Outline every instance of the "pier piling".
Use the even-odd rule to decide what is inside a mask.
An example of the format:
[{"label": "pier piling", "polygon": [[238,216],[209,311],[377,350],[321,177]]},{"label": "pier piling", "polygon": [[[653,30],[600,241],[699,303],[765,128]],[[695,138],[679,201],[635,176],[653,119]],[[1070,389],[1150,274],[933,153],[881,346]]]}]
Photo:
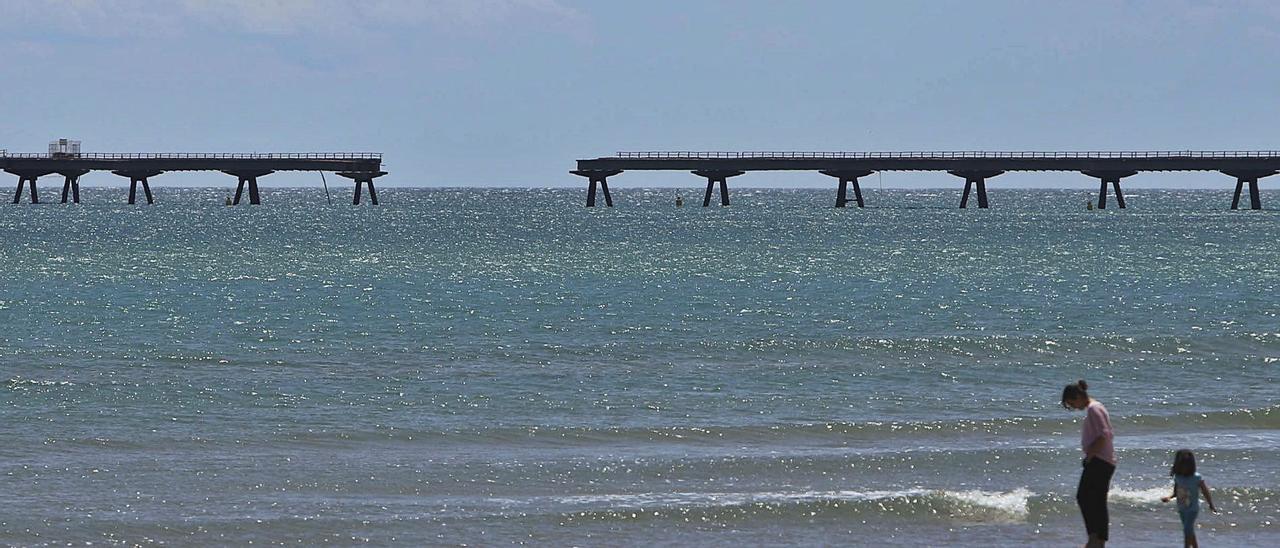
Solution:
[{"label": "pier piling", "polygon": [[24,175],[20,175],[17,187],[13,201],[14,204],[19,204],[26,184],[30,183],[30,189],[31,203],[38,203],[38,196],[36,186],[37,177]]},{"label": "pier piling", "polygon": [[1231,207],[1232,211],[1238,209],[1239,203],[1243,188],[1246,182],[1249,186],[1250,209],[1257,210],[1262,209],[1258,183],[1259,179],[1275,175],[1277,172],[1273,170],[1234,170],[1232,171],[1223,171],[1224,174],[1236,178],[1237,182],[1234,193]]},{"label": "pier piling", "polygon": [[613,207],[613,203],[606,178],[622,173],[620,170],[572,170],[571,174],[587,178],[588,180],[588,190],[586,207],[595,207],[596,203],[597,187],[603,191],[607,207]]},{"label": "pier piling", "polygon": [[18,182],[12,203],[16,204],[20,203],[22,195],[27,186],[29,185],[29,196],[31,204],[39,204],[38,191],[36,182],[39,177],[49,174],[49,171],[39,171],[17,170],[10,169],[6,172],[18,176]]},{"label": "pier piling", "polygon": [[691,172],[696,175],[707,179],[707,184],[704,199],[703,207],[709,207],[715,185],[719,182],[720,194],[720,206],[729,206],[729,196],[726,179],[744,174],[745,172],[741,171],[727,170],[695,170]]},{"label": "pier piling", "polygon": [[233,205],[238,205],[241,201],[243,192],[247,186],[249,194],[249,205],[260,205],[260,200],[257,179],[275,172],[270,170],[255,170],[253,171],[224,171],[224,173],[237,177],[238,181],[237,188],[233,202]]},{"label": "pier piling", "polygon": [[362,193],[361,194],[362,185],[367,185],[371,204],[377,206],[379,202],[374,183],[374,179],[386,175],[386,171],[343,171],[336,174],[353,180],[355,185],[353,197],[353,205],[358,205],[361,203]]},{"label": "pier piling", "polygon": [[142,185],[148,205],[154,204],[153,196],[149,184],[148,179],[164,172],[157,170],[147,170],[131,171],[119,170],[112,172],[113,174],[130,179],[130,187],[128,199],[128,204],[135,204],[138,185]]},{"label": "pier piling", "polygon": [[1115,195],[1117,204],[1120,209],[1125,209],[1126,205],[1120,184],[1120,180],[1137,174],[1137,171],[1129,170],[1109,170],[1103,171],[1092,170],[1088,171],[1081,171],[1084,175],[1100,179],[1100,188],[1097,206],[1100,209],[1105,209],[1107,201],[1107,189],[1109,183]]},{"label": "pier piling", "polygon": [[971,189],[976,189],[979,208],[984,209],[988,208],[989,206],[985,183],[986,179],[1000,175],[1004,171],[986,170],[982,171],[948,171],[948,173],[965,179],[965,186],[962,195],[959,208],[967,208],[968,199],[971,193]]},{"label": "pier piling", "polygon": [[80,204],[79,187],[78,179],[89,172],[89,170],[79,169],[60,171],[59,174],[64,175],[64,184],[61,197],[61,203],[67,203],[69,194],[71,195],[72,203]]},{"label": "pier piling", "polygon": [[839,182],[835,207],[842,208],[846,207],[847,201],[847,188],[849,183],[852,183],[856,202],[859,208],[865,207],[864,201],[861,191],[859,181],[860,178],[869,175],[874,172],[867,170],[821,170],[821,174],[837,178]]}]

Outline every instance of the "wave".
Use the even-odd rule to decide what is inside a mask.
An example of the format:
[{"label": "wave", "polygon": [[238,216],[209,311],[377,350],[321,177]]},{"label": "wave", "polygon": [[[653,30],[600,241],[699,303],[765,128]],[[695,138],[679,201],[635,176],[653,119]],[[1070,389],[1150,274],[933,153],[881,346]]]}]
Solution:
[{"label": "wave", "polygon": [[30,379],[24,378],[19,376],[8,379],[6,383],[6,387],[12,390],[20,390],[31,387],[49,387],[72,386],[75,385],[69,381],[63,381]]},{"label": "wave", "polygon": [[[875,514],[913,519],[938,519],[965,522],[1007,523],[1031,521],[1045,517],[1069,515],[1077,511],[1072,493],[1037,493],[1026,487],[1003,491],[930,489],[917,487],[903,490],[762,492],[685,492],[563,496],[546,502],[577,508],[561,514],[565,521],[680,519],[691,521],[725,521],[761,518],[788,518],[807,519],[824,515],[838,516]],[[1159,501],[1169,493],[1169,486],[1158,486],[1111,489],[1109,501],[1114,512],[1143,511],[1168,505]],[[1273,490],[1250,488],[1217,488],[1214,494],[1220,506],[1240,512],[1257,512],[1258,506],[1273,503],[1278,493]]]},{"label": "wave", "polygon": [[1109,493],[1109,501],[1113,503],[1119,503],[1134,506],[1148,506],[1162,504],[1160,501],[1161,497],[1168,496],[1171,492],[1171,486],[1161,486],[1141,488],[1113,488]]},{"label": "wave", "polygon": [[982,522],[1023,522],[1029,514],[1028,503],[1035,494],[1024,488],[1007,491],[960,490],[955,491],[915,488],[902,490],[860,491],[827,491],[724,493],[655,493],[556,497],[556,503],[587,508],[564,513],[564,521],[632,520],[677,518],[692,521],[718,521],[755,518],[764,516],[808,518],[820,514],[855,514],[878,513],[907,517],[920,516]]}]

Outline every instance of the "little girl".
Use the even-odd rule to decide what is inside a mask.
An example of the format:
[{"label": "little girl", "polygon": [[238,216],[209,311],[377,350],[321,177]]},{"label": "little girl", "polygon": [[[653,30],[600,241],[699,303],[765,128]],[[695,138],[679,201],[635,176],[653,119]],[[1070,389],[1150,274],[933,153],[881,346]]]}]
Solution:
[{"label": "little girl", "polygon": [[1184,547],[1198,548],[1198,542],[1195,533],[1195,522],[1199,513],[1199,494],[1203,493],[1211,511],[1217,513],[1208,488],[1200,474],[1196,472],[1196,464],[1194,454],[1188,448],[1176,451],[1171,473],[1174,479],[1173,494],[1160,500],[1166,502],[1176,498],[1179,515],[1183,526],[1184,538]]}]

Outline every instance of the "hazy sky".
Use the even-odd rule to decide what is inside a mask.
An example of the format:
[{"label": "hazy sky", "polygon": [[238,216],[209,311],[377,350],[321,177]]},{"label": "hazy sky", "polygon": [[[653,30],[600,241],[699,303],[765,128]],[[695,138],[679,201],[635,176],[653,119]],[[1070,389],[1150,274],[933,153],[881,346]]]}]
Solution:
[{"label": "hazy sky", "polygon": [[[85,151],[382,151],[390,174],[381,182],[393,185],[578,186],[584,181],[567,174],[575,159],[631,150],[1055,150],[1280,149],[1280,1],[852,1],[300,0],[1,0],[0,13],[0,149],[42,152],[51,138],[83,139]],[[1073,174],[1007,174],[991,184],[1093,187],[1097,183]],[[1226,176],[1143,174],[1126,183],[1228,187]],[[628,173],[616,185],[702,185],[694,176],[680,173]],[[831,185],[820,174],[751,174],[734,184]],[[947,175],[887,174],[884,183],[894,186],[960,185]],[[314,174],[276,174],[263,183],[312,185]],[[216,175],[167,175],[188,184],[223,183]],[[85,183],[111,182],[114,176],[94,173]]]}]

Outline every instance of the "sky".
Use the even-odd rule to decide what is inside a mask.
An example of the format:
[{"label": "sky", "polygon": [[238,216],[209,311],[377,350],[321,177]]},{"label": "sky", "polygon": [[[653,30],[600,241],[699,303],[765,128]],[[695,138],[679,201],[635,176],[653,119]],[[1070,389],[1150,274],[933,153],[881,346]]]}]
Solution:
[{"label": "sky", "polygon": [[[575,160],[634,150],[910,151],[914,150],[1280,150],[1280,3],[1269,0],[884,1],[536,0],[2,0],[0,4],[0,150],[41,153],[57,137],[82,140],[84,152],[251,152],[382,151],[388,174],[379,184],[399,186],[583,186],[585,181],[568,174]],[[1125,185],[1224,188],[1235,182],[1222,174],[1138,174]],[[1095,187],[1096,181],[1071,173],[1010,174],[991,181],[1011,186]],[[701,186],[704,182],[687,172],[630,173],[611,180],[615,186]],[[831,186],[829,179],[811,172],[737,177],[735,186]],[[885,187],[940,187],[961,183],[946,174],[885,173]],[[277,174],[262,179],[264,185],[313,185],[314,174]],[[181,184],[235,184],[211,174],[165,174]],[[119,183],[111,174],[87,175],[85,184]]]}]

